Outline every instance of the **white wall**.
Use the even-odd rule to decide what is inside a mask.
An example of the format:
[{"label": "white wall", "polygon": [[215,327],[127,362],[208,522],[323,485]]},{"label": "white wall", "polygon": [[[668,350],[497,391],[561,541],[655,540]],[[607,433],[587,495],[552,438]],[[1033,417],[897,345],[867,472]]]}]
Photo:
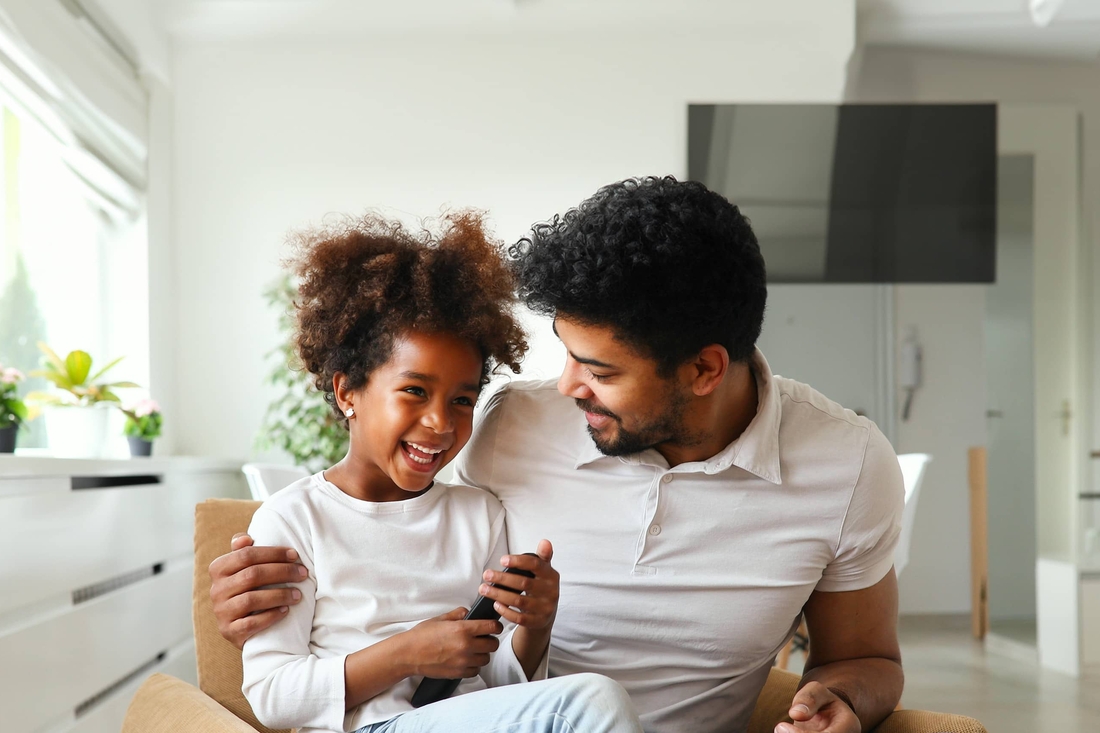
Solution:
[{"label": "white wall", "polygon": [[968,611],[970,603],[969,512],[967,461],[967,448],[985,444],[985,369],[983,353],[985,306],[985,285],[898,285],[895,289],[895,312],[898,349],[909,327],[915,325],[922,348],[922,387],[914,394],[909,421],[898,421],[895,449],[900,453],[930,453],[933,457],[923,482],[911,540],[910,563],[899,578],[900,612],[905,613],[952,613]]},{"label": "white wall", "polygon": [[147,205],[148,236],[149,370],[149,393],[160,405],[165,417],[163,432],[154,449],[160,455],[170,455],[176,452],[176,436],[180,431],[178,417],[181,411],[176,371],[177,341],[174,325],[178,319],[177,280],[175,264],[173,198],[174,107],[172,90],[159,77],[148,75],[145,80],[149,93],[150,123]]},{"label": "white wall", "polygon": [[[178,452],[247,457],[270,394],[261,382],[268,368],[263,356],[276,342],[275,317],[262,302],[261,291],[277,274],[284,232],[333,212],[357,212],[381,204],[411,215],[432,215],[443,204],[488,207],[503,239],[518,239],[531,223],[576,204],[602,184],[633,175],[686,172],[686,104],[690,101],[836,101],[841,95],[854,32],[854,3],[787,2],[780,23],[776,10],[753,3],[727,4],[721,28],[701,21],[692,31],[614,33],[465,38],[437,35],[359,39],[178,41],[173,65],[175,146],[172,204],[177,311],[173,338]],[[533,375],[556,376],[563,353],[543,326],[529,361]]]},{"label": "white wall", "polygon": [[887,350],[892,348],[893,322],[886,322],[893,312],[886,300],[894,298],[888,287],[874,284],[771,284],[768,289],[768,301],[763,330],[758,343],[774,373],[807,383],[831,399],[875,422],[889,439],[894,440],[893,403],[887,399],[886,391],[893,388],[895,380],[888,372]]}]

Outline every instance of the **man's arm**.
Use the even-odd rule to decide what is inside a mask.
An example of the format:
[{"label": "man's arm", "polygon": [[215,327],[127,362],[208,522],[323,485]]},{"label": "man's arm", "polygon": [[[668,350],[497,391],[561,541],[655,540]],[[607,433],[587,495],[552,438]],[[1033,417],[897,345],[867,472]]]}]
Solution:
[{"label": "man's arm", "polygon": [[803,608],[810,639],[809,655],[798,693],[793,700],[789,714],[796,725],[779,724],[777,733],[811,730],[823,733],[856,733],[870,730],[894,710],[900,700],[904,680],[896,631],[898,600],[896,576],[892,568],[881,581],[866,589],[843,592],[814,591]]}]

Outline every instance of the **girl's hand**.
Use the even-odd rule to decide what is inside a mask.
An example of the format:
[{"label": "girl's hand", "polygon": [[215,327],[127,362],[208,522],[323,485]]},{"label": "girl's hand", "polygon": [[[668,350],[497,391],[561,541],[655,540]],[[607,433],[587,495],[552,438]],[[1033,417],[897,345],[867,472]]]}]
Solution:
[{"label": "girl's hand", "polygon": [[476,676],[482,666],[488,664],[490,656],[499,647],[499,640],[493,635],[501,633],[503,628],[499,621],[483,620],[463,620],[467,612],[466,608],[456,608],[451,612],[422,622],[400,635],[408,645],[408,656],[413,674],[440,679],[470,678]]},{"label": "girl's hand", "polygon": [[[534,573],[533,578],[491,570],[485,571],[479,593],[494,600],[494,606],[503,618],[531,631],[549,631],[556,615],[559,596],[559,574],[550,564],[553,554],[553,547],[548,540],[543,539],[538,543],[537,556],[525,555],[507,555],[502,558],[501,563],[505,568],[518,568]],[[490,583],[505,587],[492,587]],[[514,593],[506,588],[514,589]]]}]

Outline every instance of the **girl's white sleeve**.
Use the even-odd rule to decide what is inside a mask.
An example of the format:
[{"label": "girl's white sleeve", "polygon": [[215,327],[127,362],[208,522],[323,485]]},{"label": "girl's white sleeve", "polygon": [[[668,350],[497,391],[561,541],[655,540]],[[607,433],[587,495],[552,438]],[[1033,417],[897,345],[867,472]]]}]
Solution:
[{"label": "girl's white sleeve", "polygon": [[243,676],[242,691],[260,722],[271,728],[295,728],[306,727],[345,731],[345,684],[344,675],[345,655],[323,659],[309,653],[316,595],[311,543],[292,529],[281,515],[266,506],[261,506],[254,515],[248,531],[256,546],[284,546],[294,548],[310,573],[304,581],[288,585],[302,592],[301,602],[289,606],[286,616],[248,640],[242,650]]},{"label": "girl's white sleeve", "polygon": [[[500,645],[497,651],[491,655],[489,664],[481,669],[480,675],[488,687],[496,687],[530,681],[546,679],[548,674],[548,651],[543,656],[530,679],[526,676],[521,664],[512,647],[512,637],[518,626],[502,619],[505,628],[500,637]],[[500,569],[500,558],[509,553],[504,520],[505,513],[502,506],[493,522],[492,529],[494,541],[492,545],[494,548],[486,562],[485,569]]]}]

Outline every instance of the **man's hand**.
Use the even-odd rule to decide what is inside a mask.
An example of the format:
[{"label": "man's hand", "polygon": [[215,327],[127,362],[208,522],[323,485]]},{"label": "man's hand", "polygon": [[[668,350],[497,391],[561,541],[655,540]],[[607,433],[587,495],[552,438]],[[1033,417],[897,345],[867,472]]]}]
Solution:
[{"label": "man's hand", "polygon": [[281,619],[287,612],[290,605],[297,603],[301,598],[300,590],[288,588],[263,588],[270,585],[300,582],[307,576],[306,567],[298,562],[298,552],[287,547],[253,547],[251,538],[245,534],[236,534],[231,543],[231,552],[215,559],[208,568],[212,582],[210,595],[220,634],[240,649],[247,639]]},{"label": "man's hand", "polygon": [[[494,608],[506,619],[519,625],[512,637],[512,648],[528,679],[531,679],[549,648],[551,631],[556,614],[559,596],[559,574],[550,564],[554,549],[548,540],[543,539],[538,544],[536,555],[507,555],[500,560],[504,567],[527,570],[533,574],[533,578],[491,570],[486,571],[483,577],[486,582],[479,588],[479,593],[494,600]],[[489,583],[502,585],[516,592],[488,585]]]},{"label": "man's hand", "polygon": [[496,651],[500,642],[494,635],[503,632],[503,624],[494,620],[463,620],[469,609],[457,608],[448,613],[422,622],[402,635],[408,646],[412,674],[441,679],[471,678],[477,675],[482,667],[489,663],[491,653]]},{"label": "man's hand", "polygon": [[[555,618],[559,596],[559,574],[550,564],[553,554],[553,548],[550,542],[544,539],[539,542],[536,556],[526,555],[507,555],[500,560],[505,568],[516,568],[526,570],[534,574],[533,578],[491,570],[485,571],[478,593],[495,601],[494,607],[505,619],[533,631],[549,630]],[[490,583],[505,587],[493,587]],[[514,589],[514,593],[505,588]]]},{"label": "man's hand", "polygon": [[809,682],[796,693],[788,714],[792,718],[793,724],[781,723],[775,728],[775,733],[801,733],[806,730],[816,733],[861,733],[861,725],[859,719],[846,701],[818,682]]}]

